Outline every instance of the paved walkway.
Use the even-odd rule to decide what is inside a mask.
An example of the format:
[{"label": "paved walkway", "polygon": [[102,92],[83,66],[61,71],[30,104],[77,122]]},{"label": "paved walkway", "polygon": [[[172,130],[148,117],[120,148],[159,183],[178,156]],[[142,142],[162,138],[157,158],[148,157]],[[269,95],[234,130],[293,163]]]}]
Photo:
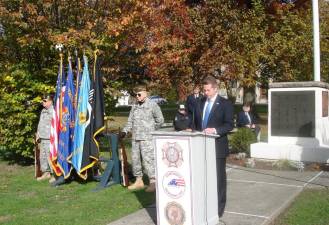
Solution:
[{"label": "paved walkway", "polygon": [[[250,169],[228,165],[227,171],[228,183],[227,203],[224,215],[221,219],[226,225],[264,225],[268,224],[290,205],[293,199],[305,188],[313,186],[320,187],[309,183],[317,183],[329,186],[329,172],[306,172],[284,171],[262,170]],[[138,211],[134,213],[107,225],[152,225],[156,224],[156,212],[155,205]]]}]

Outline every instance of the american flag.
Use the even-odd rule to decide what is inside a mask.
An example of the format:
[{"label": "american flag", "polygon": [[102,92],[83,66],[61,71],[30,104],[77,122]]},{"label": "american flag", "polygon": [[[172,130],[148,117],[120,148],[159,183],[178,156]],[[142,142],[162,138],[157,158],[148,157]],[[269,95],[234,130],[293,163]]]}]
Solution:
[{"label": "american flag", "polygon": [[182,179],[173,179],[167,184],[170,186],[185,186],[185,182],[184,179],[180,178]]},{"label": "american flag", "polygon": [[55,108],[54,106],[53,116],[51,122],[50,144],[50,159],[52,167],[57,176],[61,175],[56,172],[57,170],[57,159],[58,143],[59,125],[59,101],[56,101]]},{"label": "american flag", "polygon": [[51,122],[50,143],[50,153],[49,160],[54,172],[57,176],[61,176],[62,172],[58,166],[57,164],[58,144],[58,140],[60,129],[60,105],[61,101],[60,100],[63,96],[65,89],[66,88],[62,86],[63,78],[63,71],[62,64],[61,62],[60,69],[61,71],[59,72],[57,82],[56,93],[54,101],[54,109],[52,118]]}]

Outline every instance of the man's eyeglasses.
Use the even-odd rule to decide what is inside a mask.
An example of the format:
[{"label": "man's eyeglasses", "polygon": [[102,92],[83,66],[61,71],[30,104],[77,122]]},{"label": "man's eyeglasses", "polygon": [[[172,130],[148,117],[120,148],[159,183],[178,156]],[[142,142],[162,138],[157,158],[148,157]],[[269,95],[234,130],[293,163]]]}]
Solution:
[{"label": "man's eyeglasses", "polygon": [[136,97],[141,97],[143,95],[140,93],[136,93]]}]

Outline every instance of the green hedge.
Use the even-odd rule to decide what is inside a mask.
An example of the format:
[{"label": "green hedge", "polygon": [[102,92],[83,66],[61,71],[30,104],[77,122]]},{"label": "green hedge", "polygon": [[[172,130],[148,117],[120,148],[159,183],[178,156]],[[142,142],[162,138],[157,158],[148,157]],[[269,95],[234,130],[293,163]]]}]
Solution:
[{"label": "green hedge", "polygon": [[33,157],[33,146],[34,148],[33,138],[37,128],[41,107],[42,94],[53,92],[53,87],[52,86],[57,74],[46,71],[42,74],[33,73],[28,70],[28,65],[22,63],[8,68],[6,72],[1,73],[0,80],[0,157],[22,163],[24,161]]},{"label": "green hedge", "polygon": [[251,129],[247,128],[238,128],[237,132],[233,133],[230,137],[231,152],[234,153],[243,152],[247,153],[248,156],[250,156],[250,144],[255,143],[256,141],[256,136],[254,132]]},{"label": "green hedge", "polygon": [[[254,112],[255,110],[258,114],[259,113],[263,114],[268,112],[268,104],[256,104],[254,107]],[[235,104],[234,106],[234,110],[235,114],[236,114],[242,110],[242,104]]]},{"label": "green hedge", "polygon": [[[173,119],[176,113],[177,109],[178,106],[175,104],[165,104],[160,106],[164,116],[166,122],[171,122]],[[113,113],[114,116],[128,116],[131,108],[131,106],[122,106],[114,108]],[[255,105],[255,111],[260,114],[266,114],[268,110],[268,108],[267,104],[258,104],[260,105]],[[234,107],[234,111],[235,115],[242,110],[242,105],[240,104],[235,104]]]}]

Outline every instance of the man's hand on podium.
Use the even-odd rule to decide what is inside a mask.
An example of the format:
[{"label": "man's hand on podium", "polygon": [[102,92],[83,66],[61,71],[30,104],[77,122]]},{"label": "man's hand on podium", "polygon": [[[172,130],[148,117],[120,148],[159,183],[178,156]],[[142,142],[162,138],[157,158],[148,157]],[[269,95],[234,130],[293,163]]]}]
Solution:
[{"label": "man's hand on podium", "polygon": [[207,128],[203,130],[205,132],[203,133],[210,134],[217,134],[216,129],[214,128]]}]

